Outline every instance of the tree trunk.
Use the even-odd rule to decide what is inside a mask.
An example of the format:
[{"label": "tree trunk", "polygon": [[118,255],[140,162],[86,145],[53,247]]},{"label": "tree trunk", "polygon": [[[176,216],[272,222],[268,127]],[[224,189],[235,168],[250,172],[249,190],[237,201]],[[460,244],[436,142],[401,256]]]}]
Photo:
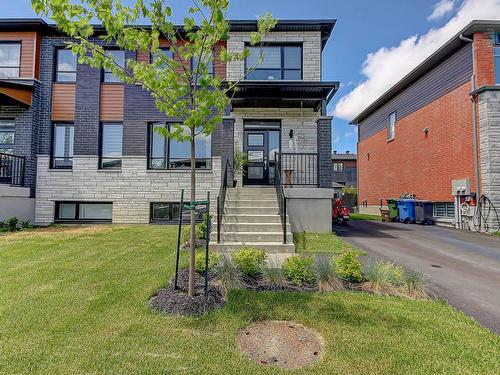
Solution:
[{"label": "tree trunk", "polygon": [[[190,250],[189,271],[188,296],[195,296],[195,236],[196,214],[194,207],[191,207],[190,216]],[[191,170],[190,193],[190,201],[192,205],[195,200],[196,194],[196,189],[195,185],[196,181],[196,169],[195,162],[196,164],[195,149],[195,140],[194,138],[196,129],[193,127],[191,130]]]}]

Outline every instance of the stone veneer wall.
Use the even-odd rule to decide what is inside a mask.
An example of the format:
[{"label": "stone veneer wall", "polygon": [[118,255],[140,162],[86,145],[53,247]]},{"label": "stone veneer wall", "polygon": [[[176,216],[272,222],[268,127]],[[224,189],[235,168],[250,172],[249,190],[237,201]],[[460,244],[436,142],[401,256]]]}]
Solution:
[{"label": "stone veneer wall", "polygon": [[[321,81],[321,32],[271,32],[265,37],[264,42],[276,43],[283,42],[303,42],[303,81]],[[245,43],[250,41],[250,34],[243,32],[231,32],[227,45],[228,52],[243,52]],[[227,71],[227,80],[233,80],[241,79],[244,74],[244,61],[228,62]]]},{"label": "stone veneer wall", "polygon": [[[150,202],[162,202],[179,201],[181,188],[187,189],[190,179],[189,171],[151,171],[146,169],[147,161],[145,157],[123,156],[121,171],[108,171],[98,170],[98,157],[76,156],[73,161],[73,170],[49,170],[49,156],[38,156],[38,165],[37,196],[35,211],[35,223],[41,225],[46,225],[52,223],[54,219],[55,201],[113,202],[113,223],[150,223]],[[219,191],[221,176],[221,157],[213,157],[213,170],[197,171],[197,200],[205,199],[209,190],[212,198],[211,212],[215,212],[216,200]],[[185,196],[189,197],[189,190],[185,190]]]},{"label": "stone veneer wall", "polygon": [[[500,215],[500,90],[488,90],[479,94],[479,124],[480,160],[482,194],[489,198],[492,202]],[[495,220],[493,229],[500,230],[496,221],[496,217],[491,217],[489,224],[491,226]],[[490,216],[495,216],[493,212]]]}]

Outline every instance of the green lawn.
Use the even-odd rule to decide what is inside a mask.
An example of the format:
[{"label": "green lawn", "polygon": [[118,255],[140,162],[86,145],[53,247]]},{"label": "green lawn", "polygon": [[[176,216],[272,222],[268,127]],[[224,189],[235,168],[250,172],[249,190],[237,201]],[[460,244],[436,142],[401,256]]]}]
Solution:
[{"label": "green lawn", "polygon": [[500,231],[496,231],[498,232],[494,232],[493,235],[495,236],[499,236],[500,238]]},{"label": "green lawn", "polygon": [[324,336],[327,350],[320,364],[300,373],[330,374],[335,373],[365,374],[500,373],[500,338],[444,303],[379,297],[366,294],[344,293],[261,293],[246,291],[232,292],[225,308],[200,317],[186,317],[159,315],[151,312],[147,305],[148,297],[172,276],[174,265],[175,228],[162,226],[102,226],[85,228],[56,228],[1,235],[0,241],[0,374],[34,373],[43,374],[95,374],[102,373],[125,374],[135,373],[264,374],[286,373],[254,364],[238,353],[235,346],[235,335],[238,329],[256,320],[265,319],[293,320],[314,328]]},{"label": "green lawn", "polygon": [[350,219],[353,220],[358,220],[377,221],[381,221],[381,216],[379,215],[364,214],[358,213],[351,213],[350,215]]},{"label": "green lawn", "polygon": [[308,253],[312,254],[319,253],[325,253],[340,254],[344,251],[351,250],[357,251],[361,254],[365,253],[350,244],[336,236],[335,233],[311,233],[303,232],[303,233],[294,233],[294,242],[296,246],[296,251],[300,253]]}]

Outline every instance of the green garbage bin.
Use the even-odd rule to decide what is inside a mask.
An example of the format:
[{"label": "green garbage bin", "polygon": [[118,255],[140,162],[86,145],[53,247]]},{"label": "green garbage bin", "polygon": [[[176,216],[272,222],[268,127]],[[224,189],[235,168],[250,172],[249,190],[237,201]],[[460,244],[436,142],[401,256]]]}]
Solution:
[{"label": "green garbage bin", "polygon": [[387,199],[387,201],[386,199],[389,210],[389,220],[393,222],[397,221],[399,214],[397,204],[397,199],[391,198]]}]

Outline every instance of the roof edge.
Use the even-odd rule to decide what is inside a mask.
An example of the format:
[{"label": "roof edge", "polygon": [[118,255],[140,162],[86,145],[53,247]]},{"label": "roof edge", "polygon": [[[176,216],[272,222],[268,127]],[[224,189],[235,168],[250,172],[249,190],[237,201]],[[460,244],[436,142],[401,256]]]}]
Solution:
[{"label": "roof edge", "polygon": [[421,63],[380,96],[372,103],[357,115],[354,119],[348,123],[357,125],[380,108],[390,100],[420,78],[426,73],[436,66],[452,53],[468,43],[460,39],[460,35],[469,36],[475,32],[487,30],[491,28],[496,28],[500,29],[500,20],[473,20]]}]

